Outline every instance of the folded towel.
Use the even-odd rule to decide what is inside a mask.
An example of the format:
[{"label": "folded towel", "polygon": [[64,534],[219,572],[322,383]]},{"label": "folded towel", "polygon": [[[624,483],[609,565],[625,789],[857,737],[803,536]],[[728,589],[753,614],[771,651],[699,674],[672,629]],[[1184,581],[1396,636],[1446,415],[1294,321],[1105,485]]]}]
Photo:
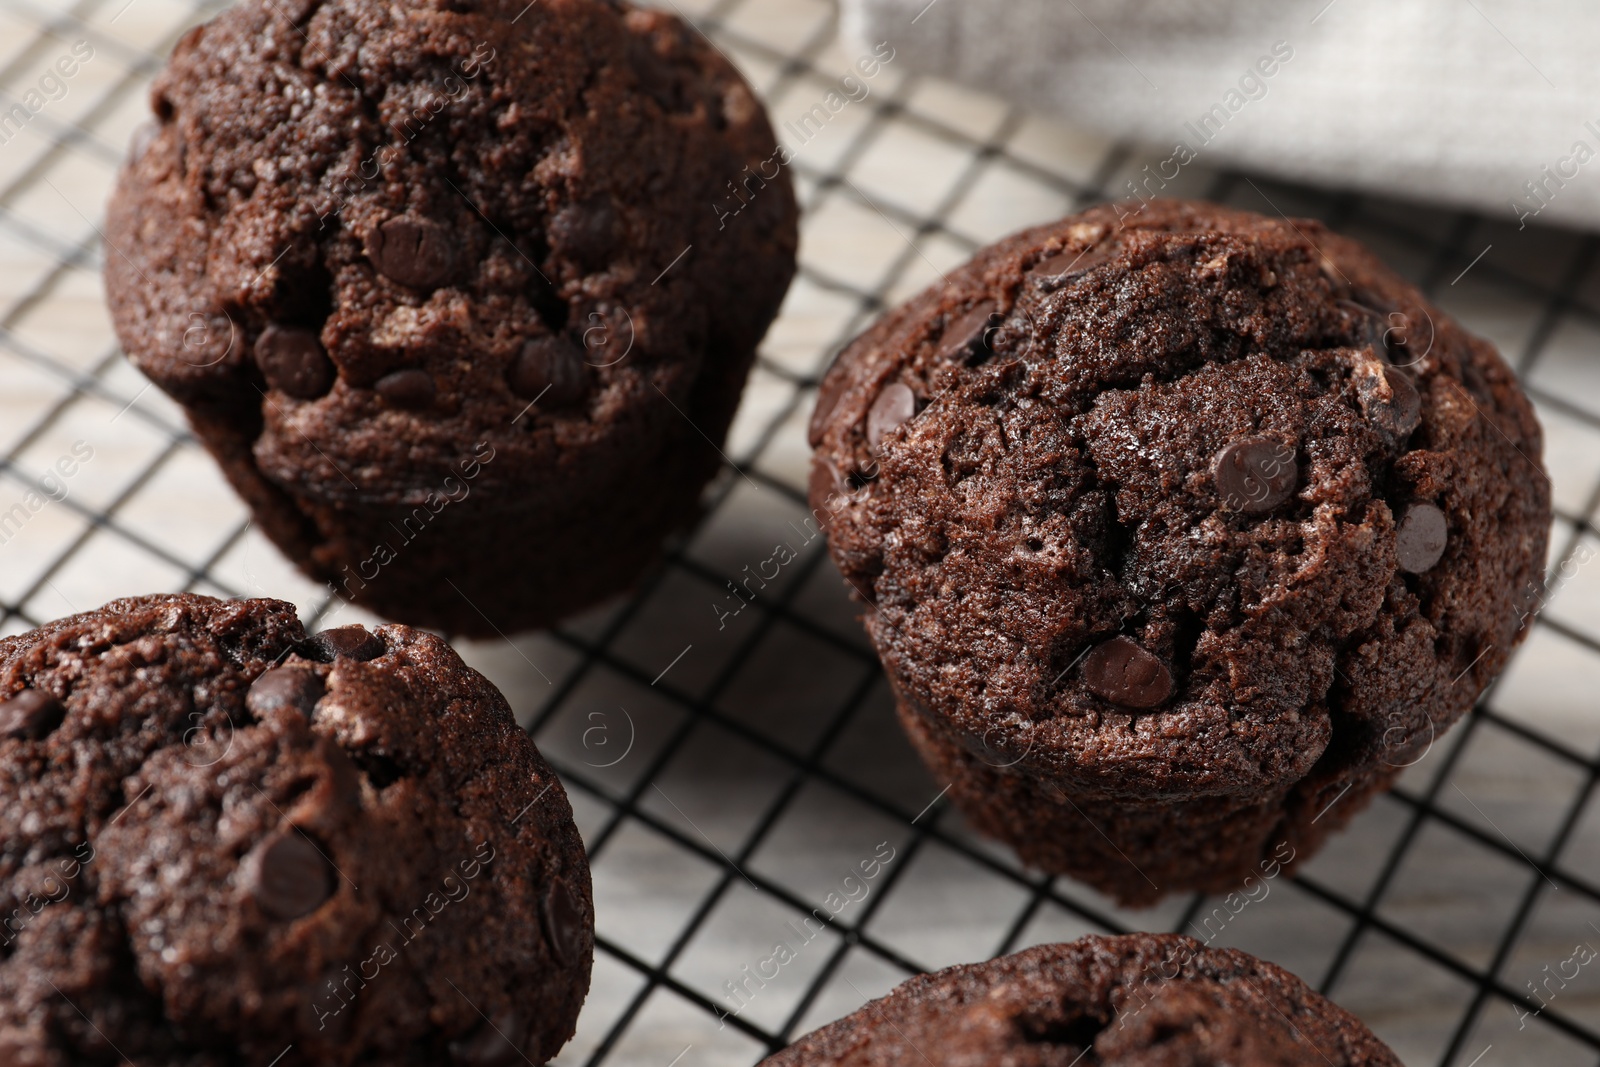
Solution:
[{"label": "folded towel", "polygon": [[1113,195],[1149,197],[1190,163],[1236,166],[1296,180],[1473,208],[1520,224],[1556,222],[1600,229],[1600,65],[1592,52],[1600,40],[1600,4],[1581,0],[1139,0],[844,0],[846,32],[858,42],[889,42],[900,64],[999,93],[1030,107],[1057,112],[1075,124],[1154,147],[1158,161]]}]

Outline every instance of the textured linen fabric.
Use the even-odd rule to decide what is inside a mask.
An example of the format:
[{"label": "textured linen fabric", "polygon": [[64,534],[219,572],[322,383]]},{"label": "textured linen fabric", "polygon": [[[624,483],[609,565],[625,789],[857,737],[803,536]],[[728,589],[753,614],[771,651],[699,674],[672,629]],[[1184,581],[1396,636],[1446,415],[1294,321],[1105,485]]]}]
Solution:
[{"label": "textured linen fabric", "polygon": [[[1148,0],[844,0],[846,32],[859,42],[889,42],[905,67],[960,81],[1063,116],[1077,125],[1153,147],[1160,154],[1147,189],[1115,185],[1113,195],[1152,195],[1186,165],[1237,166],[1300,181],[1473,208],[1509,219],[1600,228],[1600,71],[1591,49],[1600,36],[1600,5],[1569,0],[1406,0],[1393,4],[1363,0]],[[1291,53],[1266,77],[1255,66],[1277,46]],[[1227,118],[1201,130],[1199,119],[1218,106]],[[1181,141],[1195,156],[1173,153]]]}]

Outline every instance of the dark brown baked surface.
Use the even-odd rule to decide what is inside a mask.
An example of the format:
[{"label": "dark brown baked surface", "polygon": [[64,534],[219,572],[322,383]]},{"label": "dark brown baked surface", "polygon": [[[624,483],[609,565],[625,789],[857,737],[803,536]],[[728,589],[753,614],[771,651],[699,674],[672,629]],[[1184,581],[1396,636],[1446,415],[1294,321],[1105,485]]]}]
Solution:
[{"label": "dark brown baked surface", "polygon": [[151,92],[156,124],[137,140],[109,207],[106,284],[116,329],[132,361],[188,409],[193,426],[274,541],[310,573],[345,595],[402,621],[482,634],[540,626],[629,586],[658,556],[664,536],[692,519],[760,340],[794,272],[797,207],[765,113],[747,85],[708,41],[673,15],[600,0],[439,0],[245,0],[183,39]]},{"label": "dark brown baked surface", "polygon": [[1279,967],[1235,950],[1206,948],[1190,937],[1136,933],[1120,937],[1087,937],[1069,944],[1044,945],[985,963],[959,966],[914,978],[847,1017],[813,1032],[765,1062],[763,1067],[887,1067],[922,1063],[931,1067],[1373,1067],[1399,1067],[1400,1060],[1358,1020]]},{"label": "dark brown baked surface", "polygon": [[501,694],[436,637],[401,626],[332,630],[308,639],[290,604],[177,595],[128,599],[0,642],[0,1062],[19,1065],[438,1064],[544,1063],[570,1038],[588,985],[593,943],[589,869],[563,788],[514,719]]},{"label": "dark brown baked surface", "polygon": [[1143,209],[1109,205],[1004,240],[882,320],[849,347],[826,376],[813,422],[812,504],[826,519],[832,557],[868,608],[864,622],[888,672],[914,740],[974,823],[1013,844],[1031,864],[1084,878],[1127,901],[1182,889],[1232,887],[1282,844],[1303,857],[1471,706],[1521,636],[1525,591],[1541,577],[1551,507],[1538,426],[1507,365],[1362,248],[1309,220],[1284,221],[1204,204],[1164,201]]}]

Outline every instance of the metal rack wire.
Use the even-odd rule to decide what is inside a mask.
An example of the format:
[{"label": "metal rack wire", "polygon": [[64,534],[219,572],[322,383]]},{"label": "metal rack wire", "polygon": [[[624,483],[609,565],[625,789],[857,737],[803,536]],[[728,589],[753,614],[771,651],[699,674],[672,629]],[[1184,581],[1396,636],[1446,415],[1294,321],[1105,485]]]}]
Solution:
[{"label": "metal rack wire", "polygon": [[[504,690],[567,784],[594,863],[600,948],[591,1000],[562,1064],[747,1064],[918,971],[1090,932],[1148,929],[1212,932],[1217,902],[1193,897],[1130,913],[1065,880],[1040,877],[968,831],[900,738],[880,674],[819,540],[805,530],[803,423],[828,358],[877,314],[1002,232],[1107,198],[1143,161],[1135,149],[1064,131],[996,102],[891,68],[798,155],[794,168],[806,214],[800,279],[758,365],[702,522],[633,596],[547,634],[462,647]],[[1575,943],[1600,943],[1600,719],[1587,695],[1600,677],[1600,616],[1590,584],[1600,492],[1600,271],[1595,239],[1197,169],[1184,192],[1262,210],[1313,216],[1367,240],[1469,327],[1497,341],[1523,377],[1546,423],[1558,507],[1549,603],[1527,646],[1474,712],[1306,869],[1221,925],[1214,937],[1281,962],[1362,1016],[1412,1064],[1600,1063],[1600,964],[1566,977]],[[183,426],[181,414],[124,364],[98,306],[99,210],[149,79],[180,32],[225,5],[187,0],[0,0],[0,108],[10,108],[72,41],[91,41],[96,60],[0,147],[0,624],[9,633],[128,592],[180,589],[296,599],[311,623],[349,611],[291,572],[254,530]],[[710,0],[685,13],[752,76],[779,124],[805,111],[849,65],[828,0]],[[796,552],[752,597],[729,594],[728,583],[771,560],[775,540]],[[79,442],[95,454],[71,480],[48,473]],[[4,511],[31,491],[44,505],[7,527]]]}]

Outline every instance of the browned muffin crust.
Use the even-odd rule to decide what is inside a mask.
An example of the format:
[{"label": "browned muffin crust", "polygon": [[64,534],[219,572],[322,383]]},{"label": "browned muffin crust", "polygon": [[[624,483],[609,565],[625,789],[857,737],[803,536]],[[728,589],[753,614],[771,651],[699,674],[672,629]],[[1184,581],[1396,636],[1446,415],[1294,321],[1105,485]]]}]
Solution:
[{"label": "browned muffin crust", "polygon": [[763,1063],[763,1067],[895,1067],[914,1063],[942,1067],[1283,1067],[1399,1067],[1400,1060],[1357,1019],[1281,968],[1233,949],[1207,949],[1194,939],[1175,935],[1137,934],[1119,937],[1087,937],[1069,944],[1044,945],[982,964],[958,966],[912,979],[847,1017],[813,1032]]},{"label": "browned muffin crust", "polygon": [[308,639],[290,604],[175,595],[123,600],[0,642],[0,1062],[41,1067],[93,1064],[220,1065],[544,1063],[571,1037],[588,984],[593,947],[590,873],[564,791],[494,687],[437,638],[402,626],[338,629]]},{"label": "browned muffin crust", "polygon": [[[794,272],[797,207],[765,113],[744,81],[707,40],[671,14],[597,0],[425,0],[245,0],[182,40],[151,93],[157,124],[138,138],[109,207],[106,284],[116,327],[133,362],[187,408],[193,426],[274,541],[309,573],[355,600],[403,621],[482,635],[543,625],[627,587],[658,557],[663,537],[693,518],[758,345]],[[745,207],[727,218],[733,182]]]},{"label": "browned muffin crust", "polygon": [[1139,212],[1113,204],[1005,239],[862,335],[828,372],[813,420],[812,504],[826,517],[833,559],[869,608],[865,620],[915,742],[968,816],[1040,868],[1075,875],[1129,902],[1170,891],[1233,887],[1281,844],[1305,856],[1467,710],[1522,636],[1521,592],[1540,579],[1551,507],[1536,418],[1504,362],[1358,245],[1308,220],[1284,221],[1204,204],[1161,201]]}]

